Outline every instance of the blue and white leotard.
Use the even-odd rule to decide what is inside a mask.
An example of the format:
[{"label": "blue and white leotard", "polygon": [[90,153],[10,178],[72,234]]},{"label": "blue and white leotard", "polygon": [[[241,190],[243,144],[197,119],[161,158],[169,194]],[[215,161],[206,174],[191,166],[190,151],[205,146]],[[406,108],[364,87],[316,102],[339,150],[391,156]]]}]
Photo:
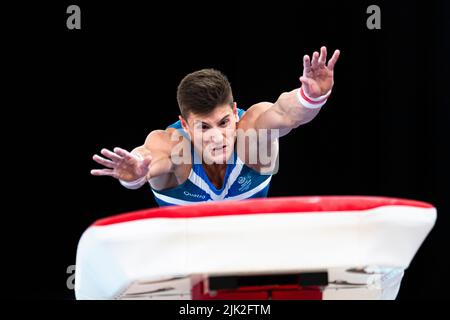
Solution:
[{"label": "blue and white leotard", "polygon": [[[271,179],[271,175],[263,175],[247,166],[237,157],[237,153],[233,152],[232,156],[234,161],[228,161],[222,189],[218,189],[211,183],[206,174],[196,152],[191,147],[192,167],[188,179],[177,187],[161,190],[152,189],[155,199],[159,206],[178,205],[186,205],[209,201],[234,200],[239,200],[262,197],[266,197],[269,189]],[[168,127],[183,131],[180,121],[177,122]],[[238,108],[238,115],[240,119],[245,111]]]}]

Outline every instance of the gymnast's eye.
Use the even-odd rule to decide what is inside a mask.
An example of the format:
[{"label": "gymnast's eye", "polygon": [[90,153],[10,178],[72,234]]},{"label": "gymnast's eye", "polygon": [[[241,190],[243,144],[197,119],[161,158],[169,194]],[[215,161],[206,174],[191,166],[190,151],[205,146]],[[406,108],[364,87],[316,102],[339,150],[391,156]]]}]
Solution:
[{"label": "gymnast's eye", "polygon": [[229,119],[227,119],[223,121],[220,123],[221,128],[222,127],[224,127],[228,125],[229,121]]}]

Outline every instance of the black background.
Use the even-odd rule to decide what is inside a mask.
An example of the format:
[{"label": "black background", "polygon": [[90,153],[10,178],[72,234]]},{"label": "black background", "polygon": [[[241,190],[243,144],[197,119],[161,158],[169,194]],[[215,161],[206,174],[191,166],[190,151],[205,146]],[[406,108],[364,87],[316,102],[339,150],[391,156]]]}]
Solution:
[{"label": "black background", "polygon": [[[73,291],[66,288],[67,266],[75,264],[76,245],[83,231],[98,218],[157,205],[148,187],[133,191],[124,189],[114,179],[90,176],[89,170],[98,166],[90,158],[102,148],[121,147],[131,149],[141,144],[151,130],[165,127],[177,120],[176,88],[183,75],[201,68],[212,67],[223,71],[231,81],[238,106],[245,109],[260,101],[275,101],[282,92],[298,87],[302,68],[302,57],[325,45],[332,51],[341,49],[341,57],[336,67],[333,95],[317,118],[282,139],[280,145],[280,170],[272,181],[269,196],[324,195],[370,195],[400,197],[430,202],[438,208],[438,221],[405,274],[399,299],[431,299],[449,297],[447,286],[450,201],[449,149],[450,123],[449,108],[450,6],[448,1],[308,1],[259,3],[209,2],[164,2],[156,4],[125,1],[111,2],[83,1],[23,4],[3,14],[12,17],[6,30],[8,44],[3,47],[9,55],[4,61],[11,70],[6,93],[14,98],[4,106],[13,116],[3,118],[4,127],[13,124],[4,135],[9,163],[5,167],[14,200],[4,225],[10,270],[7,278],[13,282],[14,298],[73,299]],[[82,30],[68,30],[66,9],[72,3],[81,7]],[[382,30],[368,30],[366,9],[372,3],[381,7]]]}]

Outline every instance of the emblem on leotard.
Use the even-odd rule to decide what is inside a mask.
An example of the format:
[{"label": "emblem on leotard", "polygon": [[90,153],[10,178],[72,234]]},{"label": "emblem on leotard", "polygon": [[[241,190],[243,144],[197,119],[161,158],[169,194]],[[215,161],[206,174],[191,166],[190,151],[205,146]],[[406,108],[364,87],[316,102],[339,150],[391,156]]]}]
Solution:
[{"label": "emblem on leotard", "polygon": [[239,177],[237,181],[241,186],[239,187],[238,191],[241,192],[248,190],[251,184],[251,178],[247,176],[241,176],[243,177]]}]

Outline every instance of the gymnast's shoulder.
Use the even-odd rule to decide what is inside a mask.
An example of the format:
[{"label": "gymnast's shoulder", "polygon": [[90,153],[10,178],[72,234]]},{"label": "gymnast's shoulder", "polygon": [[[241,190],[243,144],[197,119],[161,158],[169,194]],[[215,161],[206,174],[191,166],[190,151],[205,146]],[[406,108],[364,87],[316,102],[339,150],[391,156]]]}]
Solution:
[{"label": "gymnast's shoulder", "polygon": [[255,127],[255,123],[259,116],[269,109],[273,104],[274,103],[268,102],[261,102],[251,106],[251,107],[247,109],[241,118],[238,124],[238,129],[247,130]]},{"label": "gymnast's shoulder", "polygon": [[149,133],[145,140],[144,147],[150,150],[170,154],[173,148],[177,145],[185,140],[183,136],[179,132],[179,131],[173,128],[168,128],[164,130],[154,130]]}]

